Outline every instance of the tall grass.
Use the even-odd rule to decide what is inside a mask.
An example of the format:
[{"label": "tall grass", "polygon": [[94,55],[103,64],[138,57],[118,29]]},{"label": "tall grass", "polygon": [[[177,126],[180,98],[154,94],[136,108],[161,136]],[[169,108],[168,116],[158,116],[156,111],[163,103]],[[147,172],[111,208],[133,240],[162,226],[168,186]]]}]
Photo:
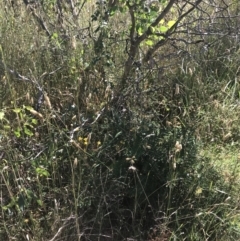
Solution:
[{"label": "tall grass", "polygon": [[[154,55],[153,63],[138,67],[119,96],[115,97],[115,88],[121,79],[128,54],[126,50],[127,26],[131,20],[125,11],[118,12],[115,18],[111,18],[106,26],[91,18],[99,7],[90,1],[83,4],[78,21],[74,16],[73,9],[67,3],[63,4],[63,15],[56,14],[55,5],[49,1],[45,7],[26,6],[18,1],[14,6],[1,3],[0,17],[1,31],[0,46],[1,52],[0,75],[1,79],[0,142],[0,201],[1,205],[0,240],[145,240],[237,240],[240,234],[239,217],[239,176],[237,171],[239,167],[238,148],[239,131],[237,118],[239,109],[238,43],[234,42],[232,36],[226,36],[209,49],[208,55],[201,55],[202,46],[184,49],[189,55],[177,55],[174,45],[167,44]],[[42,28],[38,21],[42,22],[47,28]],[[210,43],[215,43],[215,39],[209,39]],[[95,31],[100,26],[101,32]]]}]

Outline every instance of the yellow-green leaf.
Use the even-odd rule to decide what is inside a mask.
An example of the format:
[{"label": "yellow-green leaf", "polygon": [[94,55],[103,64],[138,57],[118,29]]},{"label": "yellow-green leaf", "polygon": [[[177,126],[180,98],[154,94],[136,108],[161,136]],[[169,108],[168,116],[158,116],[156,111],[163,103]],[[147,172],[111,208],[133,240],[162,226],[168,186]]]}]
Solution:
[{"label": "yellow-green leaf", "polygon": [[172,20],[167,23],[167,24],[169,28],[170,28],[177,22],[173,20]]},{"label": "yellow-green leaf", "polygon": [[149,29],[152,35],[155,31],[155,28],[151,26],[150,25]]},{"label": "yellow-green leaf", "polygon": [[18,113],[22,112],[21,111],[21,109],[20,108],[17,108],[13,109],[13,112]]},{"label": "yellow-green leaf", "polygon": [[30,129],[29,129],[26,127],[24,127],[24,133],[29,136],[33,136],[33,134]]},{"label": "yellow-green leaf", "polygon": [[151,46],[155,45],[154,44],[152,40],[148,40],[144,43],[146,43],[146,45]]},{"label": "yellow-green leaf", "polygon": [[1,111],[0,114],[0,119],[1,121],[4,117],[5,113]]},{"label": "yellow-green leaf", "polygon": [[163,24],[165,21],[163,18],[160,22],[160,24]]},{"label": "yellow-green leaf", "polygon": [[12,128],[8,125],[4,125],[3,129],[4,128],[6,130],[10,130]]},{"label": "yellow-green leaf", "polygon": [[168,28],[164,26],[162,26],[159,28],[160,32],[165,33],[163,32],[167,32]]},{"label": "yellow-green leaf", "polygon": [[33,107],[29,106],[25,106],[25,109],[29,110],[29,111],[33,109]]},{"label": "yellow-green leaf", "polygon": [[20,128],[17,128],[14,132],[15,136],[19,138],[21,136],[21,132]]},{"label": "yellow-green leaf", "polygon": [[36,125],[37,123],[38,125],[38,121],[36,119],[32,119],[31,122]]}]

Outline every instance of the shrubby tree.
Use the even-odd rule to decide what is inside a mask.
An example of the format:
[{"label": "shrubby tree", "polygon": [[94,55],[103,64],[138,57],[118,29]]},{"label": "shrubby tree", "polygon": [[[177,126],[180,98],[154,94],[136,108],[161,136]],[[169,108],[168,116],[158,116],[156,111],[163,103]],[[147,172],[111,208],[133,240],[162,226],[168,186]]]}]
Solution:
[{"label": "shrubby tree", "polygon": [[[106,236],[118,241],[126,238],[158,240],[163,239],[215,240],[227,234],[231,223],[227,218],[227,205],[223,205],[228,197],[228,187],[221,176],[210,164],[209,160],[197,157],[198,145],[195,134],[198,123],[197,109],[205,97],[200,88],[206,84],[205,79],[214,75],[216,79],[228,70],[226,63],[227,55],[221,56],[221,52],[230,53],[239,49],[239,20],[237,16],[238,2],[193,0],[187,1],[168,0],[148,1],[136,0],[82,1],[78,0],[62,1],[24,1],[6,1],[3,5],[10,7],[13,18],[23,20],[23,11],[45,44],[34,42],[32,48],[38,62],[29,61],[27,66],[21,61],[10,67],[7,56],[3,62],[5,71],[14,78],[31,85],[31,92],[36,93],[34,110],[28,107],[17,111],[25,118],[27,111],[41,119],[41,124],[37,129],[41,136],[40,145],[33,141],[31,145],[23,148],[24,154],[29,155],[35,147],[42,148],[31,166],[38,176],[37,181],[32,181],[32,185],[37,189],[37,184],[41,183],[42,201],[33,195],[31,200],[44,202],[55,213],[59,202],[65,205],[61,210],[63,215],[75,214],[67,218],[52,240],[64,232],[67,241],[71,236],[70,232],[78,235],[78,239],[83,238],[94,240]],[[195,75],[202,68],[202,79]],[[46,177],[47,185],[39,177]],[[5,209],[12,209],[11,205],[5,205]],[[41,112],[47,116],[45,122]],[[45,158],[41,157],[40,153],[45,153]],[[21,67],[21,73],[16,69]],[[46,213],[48,208],[42,208]],[[234,240],[235,236],[228,236]]]}]

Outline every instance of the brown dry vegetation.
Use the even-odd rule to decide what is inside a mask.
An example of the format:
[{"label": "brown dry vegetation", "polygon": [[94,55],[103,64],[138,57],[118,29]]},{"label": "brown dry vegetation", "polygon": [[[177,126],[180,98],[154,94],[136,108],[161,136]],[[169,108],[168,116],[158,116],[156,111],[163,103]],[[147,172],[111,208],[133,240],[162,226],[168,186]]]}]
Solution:
[{"label": "brown dry vegetation", "polygon": [[[240,236],[239,195],[239,116],[240,112],[239,59],[239,1],[154,1],[150,4],[144,1],[112,1],[102,2],[73,0],[67,1],[6,1],[0,3],[0,168],[0,240],[46,240],[50,241],[79,240],[148,240],[154,241],[177,240],[225,240],[238,240]],[[158,23],[153,21],[163,14]]]}]

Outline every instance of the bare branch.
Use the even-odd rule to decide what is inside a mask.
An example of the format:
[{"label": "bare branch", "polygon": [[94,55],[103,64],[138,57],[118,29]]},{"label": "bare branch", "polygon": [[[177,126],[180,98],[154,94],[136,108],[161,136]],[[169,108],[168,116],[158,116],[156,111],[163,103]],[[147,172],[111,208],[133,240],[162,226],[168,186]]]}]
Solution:
[{"label": "bare branch", "polygon": [[[153,27],[157,26],[159,23],[166,15],[170,10],[172,8],[173,4],[177,2],[177,0],[170,0],[170,1],[166,7],[156,19],[150,26]],[[143,41],[150,35],[152,34],[150,30],[150,28],[148,28],[145,33],[142,34],[138,39],[136,43],[138,45]]]},{"label": "bare branch", "polygon": [[131,44],[134,44],[134,40],[135,28],[136,26],[134,25],[136,25],[134,12],[133,7],[129,5],[129,3],[126,5],[129,7],[129,11],[131,19],[131,25],[130,34],[130,38]]},{"label": "bare branch", "polygon": [[164,39],[162,39],[156,43],[153,47],[148,50],[144,58],[143,59],[143,63],[148,61],[155,52],[168,41],[169,36],[173,35],[174,34],[176,29],[178,25],[182,20],[185,17],[191,13],[202,1],[203,0],[197,0],[195,4],[189,10],[182,14],[171,28],[163,35],[164,37]]}]

